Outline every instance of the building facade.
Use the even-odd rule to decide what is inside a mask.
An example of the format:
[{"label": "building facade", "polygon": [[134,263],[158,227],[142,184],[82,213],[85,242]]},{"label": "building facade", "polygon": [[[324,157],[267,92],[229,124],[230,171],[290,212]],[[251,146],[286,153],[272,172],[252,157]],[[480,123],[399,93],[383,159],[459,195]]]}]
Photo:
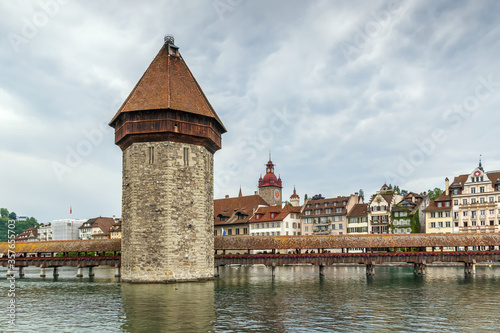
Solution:
[{"label": "building facade", "polygon": [[217,199],[213,201],[214,217],[214,236],[222,236],[226,235],[231,236],[237,236],[250,235],[249,221],[260,207],[267,207],[268,205],[266,201],[257,194],[247,196],[243,196],[240,191],[239,197],[229,197],[228,195],[222,199]]},{"label": "building facade", "polygon": [[341,235],[347,233],[346,218],[348,212],[357,204],[361,202],[357,192],[354,194],[349,196],[316,200],[306,200],[302,208],[300,217],[302,221],[303,233],[305,235]]},{"label": "building facade", "polygon": [[404,234],[425,232],[425,216],[424,209],[429,205],[430,201],[428,195],[421,195],[411,192],[404,196],[402,200],[396,204],[392,206],[392,210],[390,228],[391,233],[396,234]]},{"label": "building facade", "polygon": [[52,236],[52,240],[79,240],[79,228],[83,223],[87,221],[86,219],[61,219],[59,220],[55,220],[51,222]]},{"label": "building facade", "polygon": [[301,235],[300,207],[293,207],[284,203],[282,205],[259,207],[249,221],[250,231],[250,236],[260,236]]},{"label": "building facade", "polygon": [[402,200],[404,196],[394,193],[385,183],[381,188],[376,194],[372,196],[368,204],[369,214],[370,232],[373,234],[386,234],[391,232],[390,228],[391,222],[391,211],[394,204]]},{"label": "building facade", "polygon": [[478,168],[477,166],[470,174],[461,175],[456,177],[450,186],[450,190],[452,198],[452,216],[454,229],[460,232],[474,233],[479,232],[500,232],[500,171],[485,172],[480,161]]},{"label": "building facade", "polygon": [[430,203],[424,210],[426,217],[426,233],[449,233],[458,232],[458,228],[454,228],[452,217],[452,198],[449,189],[449,180],[447,177],[445,180],[445,190],[439,197],[432,201]]},{"label": "building facade", "polygon": [[362,203],[358,203],[348,212],[347,217],[347,234],[368,234],[369,228],[369,219],[368,204]]}]

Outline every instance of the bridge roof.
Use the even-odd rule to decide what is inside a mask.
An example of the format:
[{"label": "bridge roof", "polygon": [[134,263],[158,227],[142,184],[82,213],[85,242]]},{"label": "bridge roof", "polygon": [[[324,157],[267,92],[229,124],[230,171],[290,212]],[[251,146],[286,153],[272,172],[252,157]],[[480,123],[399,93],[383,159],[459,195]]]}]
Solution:
[{"label": "bridge roof", "polygon": [[316,236],[314,235],[302,236],[221,236],[215,237],[214,248],[218,250],[248,250],[283,249],[330,249],[353,248],[381,248],[404,247],[429,247],[482,246],[496,246],[500,245],[500,233],[494,233],[464,234],[393,234],[371,235],[326,235]]},{"label": "bridge roof", "polygon": [[[98,240],[77,240],[55,241],[31,242],[16,242],[14,250],[17,253],[42,253],[65,252],[91,252],[100,251],[98,252],[106,251],[108,252],[121,250],[121,239],[102,239]],[[9,243],[3,241],[0,245],[0,253],[7,253],[9,249]]]}]

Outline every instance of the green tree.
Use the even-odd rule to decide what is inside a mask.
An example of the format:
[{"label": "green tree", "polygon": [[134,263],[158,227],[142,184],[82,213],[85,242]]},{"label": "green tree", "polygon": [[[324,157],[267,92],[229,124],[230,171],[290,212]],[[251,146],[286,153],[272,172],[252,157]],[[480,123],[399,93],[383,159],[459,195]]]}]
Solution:
[{"label": "green tree", "polygon": [[[16,221],[14,225],[14,229],[15,235],[18,235],[28,228],[38,226],[37,220],[33,217],[29,217],[26,221]],[[9,230],[9,225],[8,221],[14,219],[7,216],[11,214],[4,215],[0,219],[0,242],[5,242],[8,240]]]},{"label": "green tree", "polygon": [[421,227],[419,219],[419,210],[417,210],[411,218],[410,220],[411,228],[411,232],[414,233],[420,233],[421,229]]},{"label": "green tree", "polygon": [[9,218],[15,220],[17,216],[15,212],[11,212],[9,215]]},{"label": "green tree", "polygon": [[[443,192],[440,188],[436,188],[433,190],[429,189],[427,194],[429,195],[430,200],[436,200]],[[420,195],[423,195],[423,193],[420,193]]]},{"label": "green tree", "polygon": [[9,213],[9,211],[5,208],[1,208],[0,211],[1,217],[8,217]]},{"label": "green tree", "polygon": [[359,196],[362,200],[364,203],[364,192],[361,188],[359,191]]}]

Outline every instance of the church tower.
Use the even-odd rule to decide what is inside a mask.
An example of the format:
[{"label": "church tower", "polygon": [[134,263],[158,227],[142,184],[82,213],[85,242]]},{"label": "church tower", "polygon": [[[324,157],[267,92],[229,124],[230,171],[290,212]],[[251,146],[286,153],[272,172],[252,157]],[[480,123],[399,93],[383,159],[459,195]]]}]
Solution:
[{"label": "church tower", "polygon": [[272,206],[277,205],[281,205],[282,201],[282,182],[280,177],[277,178],[274,173],[274,165],[271,160],[271,156],[269,156],[269,160],[266,166],[266,173],[264,177],[260,176],[258,183],[259,194],[268,204]]},{"label": "church tower", "polygon": [[109,124],[115,129],[115,143],[121,148],[123,155],[122,198],[122,280],[126,282],[165,282],[212,279],[214,274],[213,227],[213,155],[221,146],[221,136],[226,130],[181,56],[172,36],[166,36],[164,45]]},{"label": "church tower", "polygon": [[296,192],[295,186],[294,185],[294,190],[292,195],[290,197],[290,202],[293,207],[299,207],[300,205],[300,198]]}]

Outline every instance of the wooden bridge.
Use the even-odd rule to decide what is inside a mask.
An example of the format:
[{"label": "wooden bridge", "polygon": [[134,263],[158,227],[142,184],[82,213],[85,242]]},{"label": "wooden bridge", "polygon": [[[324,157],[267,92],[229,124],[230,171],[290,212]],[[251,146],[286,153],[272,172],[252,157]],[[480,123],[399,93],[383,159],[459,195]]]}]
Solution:
[{"label": "wooden bridge", "polygon": [[[464,263],[466,274],[474,274],[475,264],[479,262],[500,261],[500,233],[479,233],[475,234],[440,234],[367,235],[311,236],[224,236],[214,237],[215,268],[226,265],[242,265],[261,264],[272,267],[273,275],[275,266],[298,264],[310,264],[319,266],[319,275],[324,274],[324,266],[339,264],[364,264],[368,275],[374,275],[374,266],[386,263],[413,263],[415,274],[425,274],[425,265],[434,262]],[[13,274],[13,269],[18,267],[20,276],[26,266],[41,267],[40,275],[45,276],[45,268],[53,268],[55,276],[59,266],[72,266],[78,268],[77,276],[82,276],[82,269],[88,267],[91,276],[93,267],[101,265],[116,267],[116,276],[120,275],[120,260],[121,240],[99,240],[27,242],[12,244],[0,243],[0,253],[4,254],[0,261],[0,265],[8,268],[8,274]]]},{"label": "wooden bridge", "polygon": [[88,274],[90,277],[94,276],[93,268],[97,266],[105,265],[117,268],[115,276],[120,277],[120,259],[119,252],[121,249],[121,239],[105,239],[103,240],[52,241],[38,242],[17,242],[14,244],[4,243],[0,243],[0,254],[3,254],[0,260],[0,266],[8,268],[7,275],[12,276],[16,267],[20,277],[24,276],[24,269],[29,266],[35,266],[40,268],[40,277],[46,277],[46,269],[53,269],[53,276],[59,276],[58,268],[64,266],[72,266],[77,268],[77,277],[83,277],[83,268],[88,268]]}]

